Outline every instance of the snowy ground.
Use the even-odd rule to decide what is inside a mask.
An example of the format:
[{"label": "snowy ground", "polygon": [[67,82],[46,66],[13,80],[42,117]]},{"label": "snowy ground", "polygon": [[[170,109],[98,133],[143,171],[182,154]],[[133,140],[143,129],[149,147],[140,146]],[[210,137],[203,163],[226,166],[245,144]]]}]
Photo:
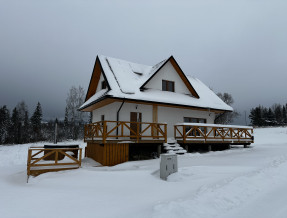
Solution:
[{"label": "snowy ground", "polygon": [[[0,216],[4,218],[38,217],[69,217],[130,218],[145,218],[149,217],[156,218],[184,217],[195,218],[212,218],[216,217],[225,218],[253,218],[257,217],[264,218],[287,218],[287,128],[255,129],[255,143],[251,148],[245,149],[240,146],[225,151],[211,152],[202,154],[196,153],[179,156],[179,172],[170,176],[167,181],[159,180],[159,159],[144,161],[129,162],[112,167],[94,167],[91,159],[84,159],[82,168],[78,170],[65,171],[45,174],[30,179],[27,185],[26,180],[27,145],[0,146]],[[85,143],[80,142],[83,148]]]}]

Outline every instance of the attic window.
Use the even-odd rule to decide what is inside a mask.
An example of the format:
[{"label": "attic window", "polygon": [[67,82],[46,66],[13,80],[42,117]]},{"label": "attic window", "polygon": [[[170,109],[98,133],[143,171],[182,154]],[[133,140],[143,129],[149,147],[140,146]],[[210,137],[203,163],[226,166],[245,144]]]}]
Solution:
[{"label": "attic window", "polygon": [[172,81],[162,80],[162,89],[163,91],[167,91],[174,92],[174,81]]},{"label": "attic window", "polygon": [[107,88],[107,84],[106,81],[102,81],[101,86],[102,89],[106,89]]}]

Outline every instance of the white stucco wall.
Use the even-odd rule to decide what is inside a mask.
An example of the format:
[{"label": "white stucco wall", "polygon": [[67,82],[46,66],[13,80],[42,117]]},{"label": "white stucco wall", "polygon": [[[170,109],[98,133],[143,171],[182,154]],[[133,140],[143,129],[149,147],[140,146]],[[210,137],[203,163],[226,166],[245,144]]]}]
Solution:
[{"label": "white stucco wall", "polygon": [[[127,103],[125,102],[122,107],[119,114],[119,121],[130,121],[130,112],[138,112],[142,113],[142,122],[152,122],[152,106],[150,105],[137,104]],[[116,102],[95,110],[93,112],[93,122],[96,122],[101,120],[101,115],[105,115],[105,120],[110,121],[116,121],[117,119],[117,112],[121,106],[121,102]],[[108,129],[112,128],[115,124],[115,123],[108,125]],[[129,130],[125,129],[125,134],[129,134]],[[147,126],[146,125],[142,125],[142,129],[143,129]],[[145,134],[149,135],[148,132]]]},{"label": "white stucco wall", "polygon": [[[167,123],[167,127],[168,137],[174,137],[174,124],[183,122],[184,117],[203,118],[207,120],[207,123],[214,123],[215,114],[211,112],[194,110],[168,107],[158,106],[158,123]],[[148,105],[129,103],[124,103],[124,104],[120,112],[119,119],[121,121],[130,121],[130,112],[138,112],[142,113],[142,122],[152,122],[152,112],[153,110],[152,105]],[[105,115],[105,120],[112,121],[116,121],[116,115],[119,108],[120,108],[121,102],[116,102],[95,110],[93,112],[93,122],[101,121],[101,115]],[[129,131],[125,131],[126,134],[129,134]],[[141,128],[145,128],[144,124]],[[111,127],[113,126],[108,126]]]},{"label": "white stucco wall", "polygon": [[162,68],[145,86],[147,88],[162,90],[162,80],[174,81],[175,83],[175,92],[180,93],[186,94],[190,94],[190,92],[170,62],[167,62]]},{"label": "white stucco wall", "polygon": [[176,123],[180,123],[184,122],[184,117],[198,118],[202,118],[206,119],[206,122],[212,124],[214,123],[215,115],[215,113],[211,112],[195,110],[167,107],[163,107],[159,106],[158,109],[158,122],[166,122],[167,124],[167,131],[168,137],[174,137],[174,126]]}]

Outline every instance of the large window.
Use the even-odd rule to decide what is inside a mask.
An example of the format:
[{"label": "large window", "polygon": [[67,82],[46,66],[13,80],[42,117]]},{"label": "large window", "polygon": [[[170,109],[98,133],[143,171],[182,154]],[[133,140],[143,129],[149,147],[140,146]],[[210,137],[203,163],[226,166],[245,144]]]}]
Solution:
[{"label": "large window", "polygon": [[162,89],[163,91],[167,91],[174,92],[174,81],[172,81],[162,80]]},{"label": "large window", "polygon": [[184,117],[184,122],[189,123],[206,123],[206,119],[202,118],[196,118]]},{"label": "large window", "polygon": [[[206,123],[206,119],[202,118],[198,118],[184,117],[184,123]],[[195,131],[193,130],[190,135],[195,136],[195,135],[199,136],[201,134],[197,131]],[[206,132],[206,127],[199,127],[199,128],[202,132]],[[191,128],[192,127],[186,126],[185,129],[186,132],[188,132]]]}]

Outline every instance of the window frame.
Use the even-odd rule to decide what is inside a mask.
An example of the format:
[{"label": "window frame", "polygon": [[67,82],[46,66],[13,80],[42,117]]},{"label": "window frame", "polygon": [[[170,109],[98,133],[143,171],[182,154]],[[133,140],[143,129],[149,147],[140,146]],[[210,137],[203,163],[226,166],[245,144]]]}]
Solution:
[{"label": "window frame", "polygon": [[173,81],[166,80],[162,80],[162,91],[166,91],[175,92],[175,82]]},{"label": "window frame", "polygon": [[101,83],[101,89],[106,89],[107,88],[107,84],[105,80],[104,79]]},{"label": "window frame", "polygon": [[[183,117],[184,123],[207,123],[207,119],[205,118],[201,118],[187,117]],[[206,127],[199,127],[200,130],[204,133],[206,133],[207,130]],[[185,127],[185,132],[188,132],[191,128],[188,126]],[[195,134],[193,130],[192,132],[192,136],[195,136]],[[195,120],[197,122],[191,122],[191,120]],[[199,135],[198,131],[196,131],[196,135]],[[204,121],[205,122],[200,122],[200,121]],[[190,121],[185,121],[188,120]]]}]

